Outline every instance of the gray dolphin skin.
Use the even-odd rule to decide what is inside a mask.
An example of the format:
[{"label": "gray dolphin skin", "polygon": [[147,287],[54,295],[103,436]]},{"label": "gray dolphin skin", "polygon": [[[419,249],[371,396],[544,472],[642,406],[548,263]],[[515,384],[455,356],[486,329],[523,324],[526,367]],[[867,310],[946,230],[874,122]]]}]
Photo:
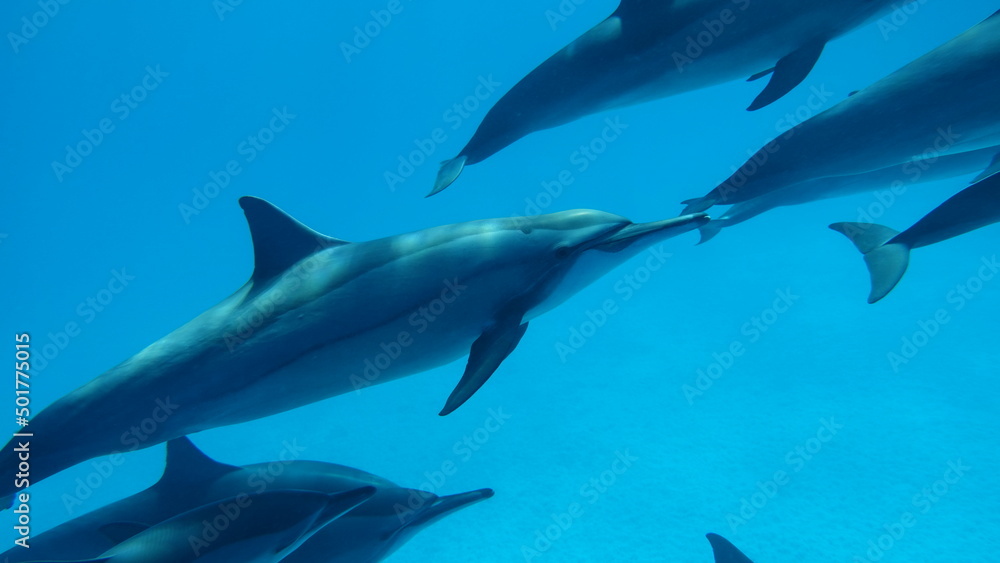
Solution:
[{"label": "gray dolphin skin", "polygon": [[1000,104],[992,94],[1000,90],[1000,16],[996,13],[981,23],[890,75],[793,128],[761,149],[726,180],[703,197],[686,201],[685,213],[705,210],[716,204],[737,204],[788,186],[819,178],[865,173],[922,158],[928,154],[943,155],[972,151],[1000,144]]},{"label": "gray dolphin skin", "polygon": [[[440,414],[451,413],[479,389],[518,343],[531,319],[552,308],[652,244],[697,228],[710,219],[702,213],[649,223],[634,223],[620,216],[593,210],[576,210],[545,215],[471,221],[355,244],[316,233],[260,198],[242,197],[254,247],[254,271],[249,281],[228,298],[124,362],[46,407],[33,417],[30,484],[92,457],[144,448],[199,431],[252,420],[440,366],[470,354],[465,371]],[[17,465],[16,436],[0,452],[1,497],[13,497]]]},{"label": "gray dolphin skin", "polygon": [[215,505],[228,498],[282,490],[297,490],[331,494],[349,493],[374,486],[374,495],[319,530],[283,560],[287,562],[375,563],[387,557],[417,533],[439,519],[492,496],[494,491],[486,489],[442,497],[426,492],[401,487],[390,481],[363,471],[335,464],[296,459],[302,448],[294,444],[286,445],[278,461],[238,467],[217,462],[205,455],[185,437],[168,442],[166,468],[160,480],[148,489],[73,519],[35,537],[29,550],[15,547],[0,555],[8,563],[21,563],[40,559],[53,560],[83,559],[100,556],[117,545],[117,541],[103,532],[110,525],[122,522],[138,522],[154,525],[203,505]]},{"label": "gray dolphin skin", "polygon": [[901,233],[882,225],[844,222],[832,224],[830,228],[847,236],[864,255],[865,262],[869,270],[872,286],[868,301],[873,304],[885,297],[898,283],[908,267],[910,250],[947,240],[1000,221],[1000,173],[996,173],[958,193],[933,210],[912,226]]},{"label": "gray dolphin skin", "polygon": [[[77,559],[72,563],[182,563],[192,561],[203,563],[227,563],[236,561],[248,563],[275,563],[283,560],[311,536],[346,512],[369,499],[375,492],[375,487],[366,487],[333,495],[311,491],[279,490],[220,499],[173,517],[150,527],[140,523],[125,522],[111,523],[98,531],[120,542],[96,558]],[[33,560],[39,563],[58,563],[50,560]]]},{"label": "gray dolphin skin", "polygon": [[820,178],[776,190],[733,206],[707,224],[699,228],[701,235],[700,245],[712,239],[724,229],[746,221],[773,209],[785,206],[799,205],[816,201],[847,196],[873,189],[891,189],[902,192],[909,186],[946,179],[989,169],[995,163],[995,158],[1000,152],[1000,146],[993,146],[985,149],[943,156],[934,156],[861,174]]},{"label": "gray dolphin skin", "polygon": [[752,563],[752,561],[730,542],[721,536],[712,533],[706,535],[713,549],[715,563]]},{"label": "gray dolphin skin", "polygon": [[804,2],[800,0],[623,0],[613,14],[538,66],[520,81],[491,108],[470,141],[455,158],[443,162],[430,195],[438,193],[455,181],[466,165],[476,164],[530,133],[563,125],[586,115],[658,99],[746,77],[754,80],[772,74],[769,84],[748,109],[754,110],[772,103],[793,89],[807,76],[822,53],[826,43],[891,10],[891,0],[839,0],[835,2]]}]

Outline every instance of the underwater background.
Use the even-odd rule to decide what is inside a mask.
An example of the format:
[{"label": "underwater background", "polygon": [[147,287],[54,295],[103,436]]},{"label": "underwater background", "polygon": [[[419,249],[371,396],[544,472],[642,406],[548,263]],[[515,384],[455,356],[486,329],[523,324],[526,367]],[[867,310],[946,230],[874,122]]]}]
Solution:
[{"label": "underwater background", "polygon": [[[450,516],[415,537],[388,561],[711,561],[705,532],[721,533],[756,561],[876,561],[867,552],[909,512],[914,523],[876,553],[882,561],[992,561],[1000,548],[1000,440],[997,436],[1000,281],[979,278],[980,267],[997,253],[995,226],[914,252],[904,281],[882,303],[867,305],[868,276],[858,252],[827,224],[865,219],[904,229],[967,184],[970,177],[914,186],[898,197],[882,190],[767,213],[698,247],[696,233],[670,240],[619,268],[537,321],[490,382],[454,415],[436,415],[464,368],[464,361],[267,418],[192,435],[194,443],[221,463],[244,464],[276,459],[290,441],[304,449],[301,457],[347,465],[442,495],[491,486],[496,497]],[[264,197],[316,231],[355,242],[466,220],[592,207],[645,222],[677,215],[679,202],[714,187],[769,139],[961,33],[997,10],[992,0],[902,2],[893,20],[869,24],[831,43],[804,83],[774,105],[751,114],[744,110],[762,84],[735,82],[583,119],[527,137],[464,173],[462,183],[426,201],[440,162],[459,152],[491,105],[532,68],[615,10],[614,0],[562,1],[553,0],[470,3],[401,0],[401,9],[366,42],[356,38],[387,0],[297,4],[204,1],[184,4],[66,2],[28,42],[0,49],[5,85],[0,253],[5,331],[31,333],[36,352],[51,342],[59,351],[33,365],[32,399],[35,412],[152,343],[235,291],[252,272],[252,248],[238,197]],[[32,486],[33,534],[150,486],[163,470],[163,445],[132,453],[70,512],[64,501],[94,469],[89,461]],[[52,166],[104,121],[112,126],[70,172]],[[609,118],[625,125],[619,137],[584,165],[578,150],[600,136]],[[10,0],[0,10],[3,30],[16,32],[40,5]],[[244,143],[278,116],[285,119],[258,149]],[[116,275],[130,280],[124,290],[93,306]],[[145,80],[144,99],[129,106],[118,99]],[[204,191],[234,160],[225,188]],[[573,502],[583,509],[550,539]],[[8,510],[0,521],[12,543],[14,517]],[[958,482],[944,483],[946,470],[962,467]],[[609,471],[620,457],[630,460],[624,473]],[[70,321],[81,327],[76,336],[61,334]],[[564,169],[573,181],[552,188]]]}]

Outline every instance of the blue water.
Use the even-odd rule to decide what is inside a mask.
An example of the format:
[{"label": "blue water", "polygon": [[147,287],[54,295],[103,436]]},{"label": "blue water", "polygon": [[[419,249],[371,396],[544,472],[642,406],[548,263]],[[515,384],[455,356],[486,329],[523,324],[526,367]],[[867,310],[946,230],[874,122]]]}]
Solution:
[{"label": "blue water", "polygon": [[[859,254],[826,224],[856,217],[879,200],[868,194],[771,212],[696,248],[694,233],[665,243],[663,267],[647,276],[638,257],[537,321],[491,381],[465,406],[444,419],[435,415],[461,374],[464,361],[251,423],[204,432],[192,437],[208,454],[229,464],[274,460],[286,439],[299,442],[308,458],[345,464],[443,494],[492,486],[497,496],[439,522],[406,545],[390,561],[711,561],[706,532],[722,533],[758,562],[871,560],[865,552],[889,530],[904,530],[896,540],[881,538],[885,561],[993,561],[1000,545],[996,318],[1000,281],[985,281],[970,301],[953,296],[997,250],[993,228],[916,251],[901,286],[874,307],[865,303],[869,281]],[[68,2],[27,43],[0,50],[6,85],[2,130],[5,205],[0,208],[4,325],[8,334],[28,331],[43,345],[74,321],[82,328],[33,378],[33,405],[40,408],[125,359],[227,296],[249,277],[253,256],[238,197],[251,194],[268,199],[318,231],[349,240],[365,240],[452,222],[585,207],[647,221],[676,215],[679,200],[704,194],[776,132],[776,123],[808,102],[813,89],[830,91],[826,108],[981,21],[997,8],[992,0],[926,1],[895,31],[869,25],[832,43],[804,84],[773,106],[749,115],[744,109],[762,85],[737,82],[588,118],[528,137],[466,172],[447,192],[425,201],[439,161],[457,154],[492,103],[539,62],[613,11],[612,0],[587,0],[554,29],[544,14],[558,2],[457,3],[402,0],[402,10],[349,62],[341,49],[387,2],[368,0],[285,7],[247,1],[222,14],[208,1],[184,5]],[[154,483],[162,469],[163,446],[132,453],[73,515],[122,498]],[[35,535],[69,518],[61,498],[94,470],[84,463],[32,487]],[[966,184],[962,178],[912,188],[877,219],[904,228]],[[606,118],[619,119],[628,128],[583,172],[571,160],[574,151],[601,133]],[[438,128],[446,137],[409,178],[390,189],[384,176]],[[72,172],[56,173],[51,165],[105,120],[113,127]],[[195,215],[180,209],[233,159],[240,172]],[[39,7],[34,1],[11,0],[0,11],[3,31],[16,31]],[[608,299],[614,312],[570,354],[562,347]],[[271,122],[274,112],[285,113],[286,126],[255,154],[240,144]],[[480,79],[500,85],[464,119],[445,112],[475,92]],[[893,366],[887,357],[922,328],[933,334],[907,364]],[[99,311],[85,302],[107,287],[116,270],[135,277]],[[114,102],[150,74],[148,96],[132,108]],[[552,200],[538,195],[565,168],[574,181]],[[689,402],[683,387],[696,385],[700,370],[722,374]],[[951,463],[968,467],[953,484],[942,481]],[[629,294],[619,289],[629,274],[645,280]],[[750,517],[738,521],[744,499],[757,505]],[[4,535],[13,538],[10,512],[0,515]],[[493,412],[503,414],[504,424],[484,429]],[[458,469],[441,482],[439,471],[449,461]],[[572,507],[568,530],[553,532]],[[544,548],[539,556],[525,558],[524,547]],[[947,323],[927,325],[941,310]]]}]

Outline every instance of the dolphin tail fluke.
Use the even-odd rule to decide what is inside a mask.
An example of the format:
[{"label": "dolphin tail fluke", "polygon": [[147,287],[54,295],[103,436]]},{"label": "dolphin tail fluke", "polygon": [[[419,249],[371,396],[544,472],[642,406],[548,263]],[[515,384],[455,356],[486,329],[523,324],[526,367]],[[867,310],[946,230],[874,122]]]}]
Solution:
[{"label": "dolphin tail fluke", "polygon": [[753,563],[751,560],[730,542],[721,536],[709,532],[706,536],[712,547],[715,560],[716,563]]},{"label": "dolphin tail fluke", "polygon": [[467,161],[467,156],[461,155],[457,157],[443,162],[442,161],[433,189],[426,197],[432,196],[444,190],[456,180],[463,170]]},{"label": "dolphin tail fluke", "polygon": [[[784,96],[801,83],[812,70],[823,51],[826,42],[818,41],[807,44],[779,60],[773,70],[772,76],[767,86],[748,108],[748,111],[755,111],[769,105]],[[751,77],[751,79],[757,79],[768,73],[765,71]]]},{"label": "dolphin tail fluke", "polygon": [[871,291],[868,299],[868,303],[874,303],[885,297],[898,283],[904,274],[908,266],[910,247],[906,244],[898,242],[890,242],[900,233],[890,228],[875,224],[842,222],[830,225],[830,228],[847,236],[864,255],[864,259],[869,271],[871,280]]},{"label": "dolphin tail fluke", "polygon": [[713,220],[704,224],[699,227],[700,238],[698,245],[704,244],[712,239],[720,233],[724,227],[723,222],[719,220]]},{"label": "dolphin tail fluke", "polygon": [[445,517],[458,510],[494,496],[494,491],[487,488],[458,494],[445,496],[437,498],[432,504],[421,512],[408,526],[420,527],[429,525]]}]

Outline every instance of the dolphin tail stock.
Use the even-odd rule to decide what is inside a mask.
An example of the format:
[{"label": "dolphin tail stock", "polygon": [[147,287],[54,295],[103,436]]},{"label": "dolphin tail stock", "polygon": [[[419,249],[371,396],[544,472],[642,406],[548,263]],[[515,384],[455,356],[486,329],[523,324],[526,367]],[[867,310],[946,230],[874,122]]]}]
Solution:
[{"label": "dolphin tail stock", "polygon": [[910,246],[901,242],[891,242],[900,233],[890,228],[875,224],[843,222],[831,224],[830,228],[847,236],[864,255],[864,259],[869,271],[871,280],[871,291],[867,303],[874,303],[885,297],[898,283],[908,267]]},{"label": "dolphin tail stock", "polygon": [[452,159],[448,160],[442,162],[437,175],[433,189],[426,197],[432,196],[444,190],[456,180],[463,170],[469,157],[464,155],[460,155]]},{"label": "dolphin tail stock", "polygon": [[804,80],[812,70],[822,53],[825,46],[825,41],[813,41],[801,47],[779,60],[773,69],[756,74],[750,77],[750,81],[756,80],[773,71],[770,82],[747,109],[751,111],[755,111],[771,104],[787,94]]},{"label": "dolphin tail stock", "polygon": [[407,523],[407,527],[422,527],[427,526],[453,513],[458,510],[487,499],[493,497],[495,493],[492,489],[487,488],[437,498],[427,507],[422,510],[413,520]]},{"label": "dolphin tail stock", "polygon": [[730,542],[721,536],[709,532],[706,536],[712,546],[715,563],[753,563],[751,560]]}]

